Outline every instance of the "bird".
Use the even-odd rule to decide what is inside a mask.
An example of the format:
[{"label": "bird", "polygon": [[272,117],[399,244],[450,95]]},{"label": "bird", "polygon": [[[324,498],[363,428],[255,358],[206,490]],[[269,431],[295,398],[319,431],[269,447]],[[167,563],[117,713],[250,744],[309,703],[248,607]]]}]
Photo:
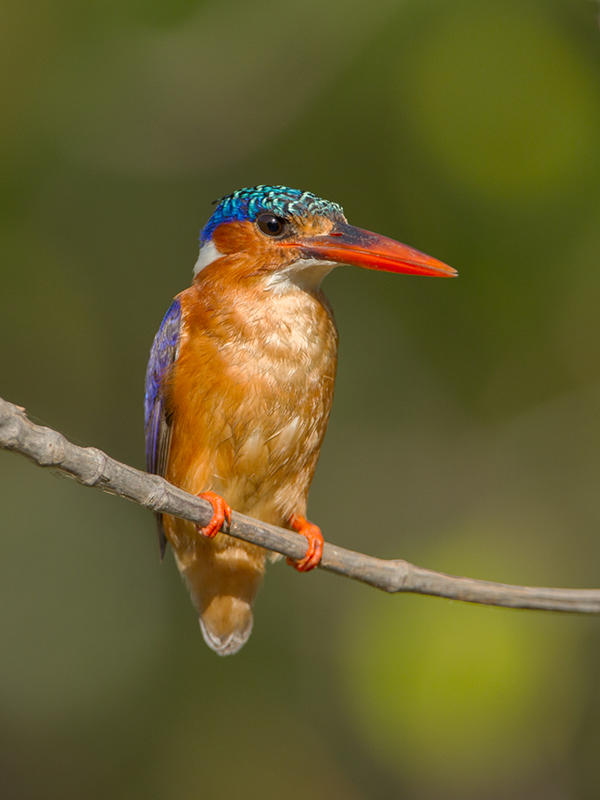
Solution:
[{"label": "bird", "polygon": [[170,483],[209,501],[213,509],[211,521],[203,527],[173,516],[157,514],[161,558],[170,542],[179,571],[188,587],[206,644],[219,655],[235,654],[248,640],[253,626],[252,606],[271,554],[256,545],[235,539],[225,532],[233,509],[262,521],[295,530],[308,540],[304,558],[289,562],[301,573],[314,569],[321,560],[324,539],[319,527],[307,519],[307,498],[331,411],[337,363],[338,333],[330,305],[321,289],[321,281],[339,264],[397,273],[449,277],[457,274],[453,267],[399,242],[349,224],[340,205],[309,192],[278,185],[261,185],[240,189],[221,198],[200,234],[200,248],[191,285],[175,296],[154,339],[147,368],[145,391],[146,471],[164,476]]}]

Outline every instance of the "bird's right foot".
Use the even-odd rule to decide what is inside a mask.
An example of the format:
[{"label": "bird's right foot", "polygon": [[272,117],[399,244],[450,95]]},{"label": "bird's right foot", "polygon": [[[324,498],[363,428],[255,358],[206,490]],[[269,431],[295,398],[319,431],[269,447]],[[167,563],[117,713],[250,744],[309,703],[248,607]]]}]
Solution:
[{"label": "bird's right foot", "polygon": [[299,515],[291,515],[289,523],[294,530],[306,537],[308,544],[306,555],[299,561],[289,558],[286,562],[300,572],[307,572],[319,565],[322,557],[324,541],[322,533],[318,526],[310,522],[305,518]]},{"label": "bird's right foot", "polygon": [[203,527],[197,524],[195,526],[198,533],[207,538],[213,538],[221,529],[226,519],[229,525],[231,521],[231,508],[221,496],[212,491],[208,491],[197,494],[199,498],[206,500],[210,503],[213,509],[213,515],[209,523]]}]

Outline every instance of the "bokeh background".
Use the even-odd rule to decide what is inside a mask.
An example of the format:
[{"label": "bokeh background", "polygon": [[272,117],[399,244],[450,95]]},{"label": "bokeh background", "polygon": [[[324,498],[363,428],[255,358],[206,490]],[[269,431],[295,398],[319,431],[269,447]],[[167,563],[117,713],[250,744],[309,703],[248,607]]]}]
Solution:
[{"label": "bokeh background", "polygon": [[[189,283],[200,228],[211,212],[210,200],[241,186],[267,182],[306,188],[343,204],[350,221],[405,241],[458,267],[460,280],[437,281],[339,269],[326,281],[341,333],[341,362],[332,421],[311,495],[310,513],[332,541],[367,552],[482,578],[566,586],[599,586],[600,360],[600,35],[595,4],[587,0],[481,3],[476,0],[384,0],[287,3],[177,0],[41,1],[34,5],[8,0],[2,11],[2,297],[0,321],[1,394],[80,443],[97,445],[123,461],[142,466],[142,385],[150,342],[171,297]],[[44,472],[12,454],[0,453],[2,536],[0,567],[0,767],[4,798],[18,798],[390,798],[597,798],[600,739],[600,627],[597,619],[480,608],[430,598],[393,597],[324,573],[300,576],[280,563],[271,568],[258,600],[254,636],[239,656],[220,660],[206,648],[170,555],[160,565],[152,517],[143,509]],[[376,501],[380,522],[366,528],[361,520]]]}]

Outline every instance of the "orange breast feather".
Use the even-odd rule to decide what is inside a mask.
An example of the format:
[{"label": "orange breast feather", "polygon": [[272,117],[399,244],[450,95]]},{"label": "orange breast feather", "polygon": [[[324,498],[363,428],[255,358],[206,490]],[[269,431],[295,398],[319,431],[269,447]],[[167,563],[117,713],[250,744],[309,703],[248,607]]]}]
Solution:
[{"label": "orange breast feather", "polygon": [[[274,524],[287,526],[293,514],[305,515],[308,489],[313,476],[331,408],[337,357],[337,330],[323,296],[296,288],[281,292],[266,291],[257,280],[232,289],[208,268],[193,286],[181,293],[182,328],[179,353],[169,380],[168,402],[173,429],[166,479],[193,494],[211,490],[222,496],[233,509]],[[242,587],[255,583],[257,588],[264,569],[265,553],[262,549],[219,533],[213,540],[203,540],[190,522],[165,516],[165,531],[200,612],[207,604],[207,587],[226,578],[235,585],[227,588],[231,596]]]}]

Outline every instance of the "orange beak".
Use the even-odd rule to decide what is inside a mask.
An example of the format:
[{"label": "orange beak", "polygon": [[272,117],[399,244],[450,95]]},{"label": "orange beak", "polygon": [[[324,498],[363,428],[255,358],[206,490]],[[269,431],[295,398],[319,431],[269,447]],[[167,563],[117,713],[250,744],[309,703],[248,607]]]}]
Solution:
[{"label": "orange beak", "polygon": [[286,246],[298,247],[304,257],[344,264],[354,265],[370,269],[407,274],[446,277],[457,277],[457,271],[443,262],[390,238],[340,222],[329,234],[303,238],[294,242],[285,242]]}]

